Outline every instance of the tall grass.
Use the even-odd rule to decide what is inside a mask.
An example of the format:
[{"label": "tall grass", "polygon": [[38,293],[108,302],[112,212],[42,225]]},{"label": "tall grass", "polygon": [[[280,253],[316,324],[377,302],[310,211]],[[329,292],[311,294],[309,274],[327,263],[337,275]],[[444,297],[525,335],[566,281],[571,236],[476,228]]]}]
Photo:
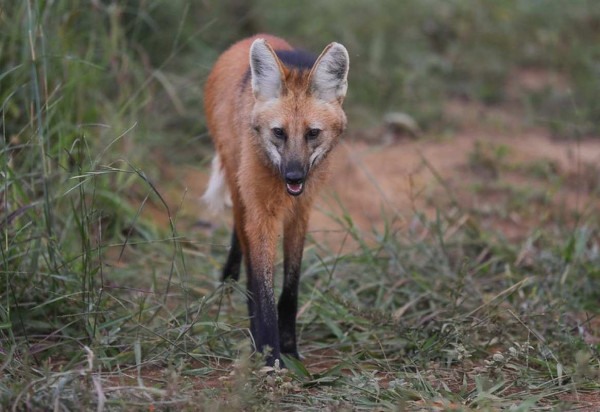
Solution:
[{"label": "tall grass", "polygon": [[[313,368],[290,362],[291,372],[263,373],[258,356],[251,356],[243,287],[221,288],[217,279],[228,236],[220,229],[212,236],[180,230],[178,207],[186,193],[166,198],[159,160],[200,165],[211,150],[201,116],[201,85],[212,61],[227,44],[252,31],[273,31],[317,51],[333,38],[346,44],[352,53],[352,95],[348,102],[355,128],[373,125],[385,110],[407,110],[428,128],[446,127],[443,104],[457,95],[491,104],[504,101],[504,84],[518,66],[535,66],[567,76],[571,86],[567,96],[551,88],[519,96],[543,122],[551,116],[559,133],[597,133],[598,105],[592,92],[598,81],[594,57],[598,33],[594,29],[600,10],[593,2],[498,2],[483,6],[465,2],[381,2],[273,3],[263,0],[252,3],[53,1],[29,1],[0,3],[0,106],[1,110],[0,183],[0,409],[30,410],[129,409],[294,409],[455,406],[470,408],[559,405],[560,393],[598,390],[598,344],[589,344],[581,333],[595,317],[600,286],[597,221],[590,217],[573,227],[540,228],[521,244],[513,244],[486,229],[477,215],[456,205],[433,222],[418,214],[407,232],[375,232],[376,245],[367,244],[349,216],[339,219],[340,229],[362,247],[348,255],[311,243],[307,249],[299,324],[301,345]],[[148,211],[152,206],[169,224],[159,226]]]}]

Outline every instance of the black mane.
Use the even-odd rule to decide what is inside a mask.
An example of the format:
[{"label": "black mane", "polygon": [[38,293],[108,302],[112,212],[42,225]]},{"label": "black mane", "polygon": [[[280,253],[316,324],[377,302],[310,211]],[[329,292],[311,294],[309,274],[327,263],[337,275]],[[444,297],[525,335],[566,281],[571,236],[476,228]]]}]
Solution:
[{"label": "black mane", "polygon": [[297,49],[292,50],[275,50],[276,54],[280,60],[286,67],[295,69],[304,70],[310,70],[313,66],[316,61],[317,56],[309,52],[303,50]]}]

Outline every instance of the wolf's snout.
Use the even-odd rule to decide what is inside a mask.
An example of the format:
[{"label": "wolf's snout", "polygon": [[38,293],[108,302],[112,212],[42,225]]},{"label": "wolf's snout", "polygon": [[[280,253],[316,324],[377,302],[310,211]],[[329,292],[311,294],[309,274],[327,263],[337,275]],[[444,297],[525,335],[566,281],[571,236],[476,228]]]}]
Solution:
[{"label": "wolf's snout", "polygon": [[285,171],[284,176],[286,184],[286,189],[290,195],[297,196],[301,194],[303,190],[304,186],[304,182],[306,175],[303,169],[298,165],[293,165]]}]

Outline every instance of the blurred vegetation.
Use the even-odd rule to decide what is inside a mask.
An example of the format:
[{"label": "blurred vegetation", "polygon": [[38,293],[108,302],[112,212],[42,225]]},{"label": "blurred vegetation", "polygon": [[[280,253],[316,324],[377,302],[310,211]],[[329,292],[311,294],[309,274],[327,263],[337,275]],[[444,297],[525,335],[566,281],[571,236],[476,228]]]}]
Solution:
[{"label": "blurred vegetation", "polygon": [[[201,85],[216,56],[235,40],[257,32],[268,32],[288,38],[292,43],[317,52],[332,39],[344,43],[350,51],[352,64],[349,109],[354,127],[366,127],[378,124],[386,111],[404,111],[415,117],[424,128],[445,128],[443,104],[451,98],[476,100],[488,104],[517,103],[537,122],[551,125],[560,136],[579,136],[598,133],[600,74],[600,6],[595,1],[499,1],[482,3],[463,0],[441,1],[324,1],[308,2],[255,0],[214,2],[154,1],[3,2],[2,11],[0,99],[4,102],[5,139],[18,134],[28,124],[31,107],[32,67],[36,70],[45,104],[53,104],[48,127],[71,118],[73,125],[105,121],[109,115],[140,120],[140,112],[161,113],[158,124],[138,123],[152,134],[169,131],[188,139],[201,133]],[[519,76],[519,69],[538,70],[541,86],[533,90],[519,89],[515,95],[507,96],[508,85]],[[60,139],[72,140],[74,131],[62,131]],[[565,81],[559,85],[543,81],[554,76]],[[37,51],[34,62],[31,50]]]},{"label": "blurred vegetation", "polygon": [[[346,44],[352,58],[348,108],[353,130],[377,126],[387,111],[405,111],[432,133],[452,127],[443,110],[448,102],[466,100],[521,109],[531,123],[547,126],[560,138],[600,135],[600,3],[593,1],[536,0],[479,2],[464,0],[409,0],[296,2],[291,0],[219,1],[0,0],[0,410],[20,399],[30,409],[45,408],[58,398],[72,409],[100,402],[101,396],[77,392],[79,387],[98,388],[91,372],[123,368],[135,375],[147,361],[179,376],[181,366],[174,359],[201,359],[189,373],[201,376],[211,368],[222,371],[221,361],[236,359],[241,350],[234,344],[247,335],[238,315],[220,323],[221,290],[214,291],[219,265],[208,250],[190,244],[175,230],[174,217],[155,184],[161,173],[155,157],[163,156],[173,163],[203,165],[212,151],[202,115],[202,84],[218,54],[237,39],[258,32],[271,32],[317,53],[331,40]],[[313,293],[317,310],[302,328],[328,345],[339,341],[342,352],[361,360],[367,351],[354,349],[354,342],[367,340],[375,364],[384,369],[391,346],[402,363],[410,353],[417,372],[433,359],[447,359],[449,365],[481,351],[471,336],[486,332],[470,325],[472,310],[487,298],[483,295],[511,289],[515,284],[528,286],[512,297],[513,308],[532,307],[539,311],[594,308],[598,298],[598,251],[591,246],[594,230],[584,227],[567,234],[535,234],[541,245],[531,253],[532,264],[516,274],[505,268],[520,253],[517,246],[502,242],[471,226],[460,232],[454,245],[438,244],[451,223],[424,222],[436,239],[401,238],[383,232],[380,247],[340,262],[347,275],[334,289],[345,291],[345,296],[305,288],[304,294]],[[563,329],[551,331],[556,344],[534,360],[549,370],[529,370],[529,354],[517,353],[523,371],[534,373],[538,382],[555,382],[559,356],[574,377],[587,366],[587,352],[576,358],[574,349],[587,350],[585,345]],[[347,385],[358,390],[365,408],[381,402],[375,380],[357,374]],[[449,333],[439,321],[424,329],[418,320],[453,302],[454,309],[455,333]],[[329,279],[338,263],[309,252],[306,276]],[[168,231],[140,218],[141,209],[150,201],[160,206],[171,222]],[[483,147],[471,157],[472,166],[500,169],[502,156]],[[417,396],[400,385],[384,394],[389,405]],[[263,405],[266,400],[239,381],[249,399],[232,398],[241,405]],[[525,87],[518,81],[524,70],[534,73],[541,86]],[[527,279],[530,273],[563,274],[532,286]],[[305,375],[302,385],[330,385],[329,377]],[[543,333],[557,320],[546,314],[534,326]],[[497,307],[492,305],[485,326],[499,328]],[[364,273],[378,273],[378,283],[359,288]],[[488,386],[482,385],[470,399],[485,405]],[[412,285],[394,295],[398,272]],[[407,311],[402,337],[393,316]],[[493,279],[479,291],[475,276]],[[412,370],[410,380],[415,388],[424,383]],[[119,254],[127,247],[130,258],[125,265]],[[50,370],[51,359],[59,362],[60,373]],[[360,240],[348,217],[348,233]],[[377,308],[371,313],[355,309],[360,305]],[[339,319],[352,319],[341,328],[334,323]],[[465,279],[454,291],[446,285]],[[315,408],[330,399],[314,398]],[[105,265],[107,252],[118,255]],[[198,405],[192,394],[188,406]],[[427,400],[439,394],[430,389]],[[440,272],[441,279],[425,275]],[[491,253],[490,261],[477,260]]]}]

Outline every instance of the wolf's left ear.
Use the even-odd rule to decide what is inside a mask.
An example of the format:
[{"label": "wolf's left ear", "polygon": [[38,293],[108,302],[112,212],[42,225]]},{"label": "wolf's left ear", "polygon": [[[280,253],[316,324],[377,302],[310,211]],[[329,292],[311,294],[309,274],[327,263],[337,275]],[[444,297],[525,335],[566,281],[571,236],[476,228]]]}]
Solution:
[{"label": "wolf's left ear", "polygon": [[347,50],[343,45],[333,42],[326,47],[318,58],[310,74],[311,92],[317,97],[326,101],[336,101],[342,102],[346,94],[347,88],[347,78],[349,67],[349,56]]}]

